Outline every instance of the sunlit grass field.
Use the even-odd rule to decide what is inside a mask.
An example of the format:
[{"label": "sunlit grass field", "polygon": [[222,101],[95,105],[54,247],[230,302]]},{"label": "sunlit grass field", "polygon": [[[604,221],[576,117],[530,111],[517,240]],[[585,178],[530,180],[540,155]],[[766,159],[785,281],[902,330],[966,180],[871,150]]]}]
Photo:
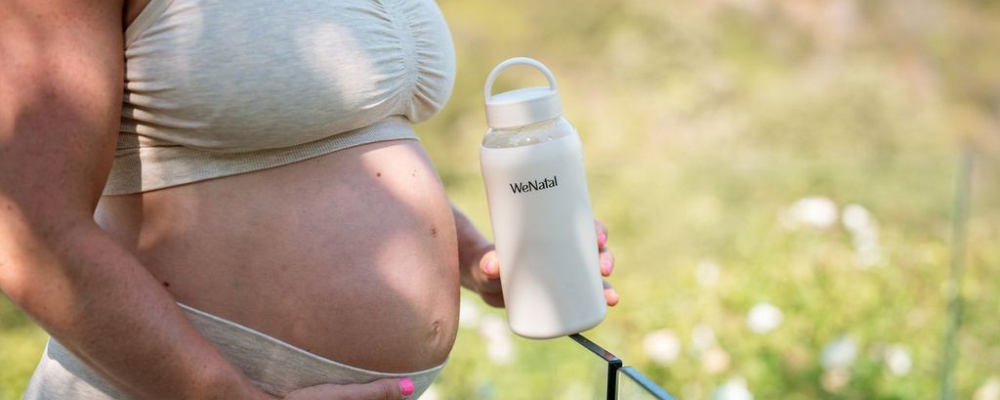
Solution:
[{"label": "sunlit grass field", "polygon": [[[930,5],[908,2],[733,0],[669,2],[642,0],[612,2],[447,0],[439,3],[452,28],[459,65],[455,92],[445,112],[417,128],[455,203],[489,234],[489,222],[478,162],[478,146],[485,129],[481,86],[493,66],[509,56],[531,56],[548,64],[559,81],[566,118],[577,126],[583,139],[594,213],[611,228],[609,245],[618,257],[613,282],[623,298],[604,323],[587,334],[682,399],[925,399],[941,397],[948,302],[947,291],[963,150],[971,148],[972,166],[960,320],[954,378],[957,399],[1000,400],[1000,172],[1000,53],[1000,8],[995,3],[963,1]],[[460,335],[447,367],[425,399],[590,399],[603,397],[602,364],[567,339],[531,341],[511,336],[500,312],[464,292]],[[41,352],[46,337],[5,299],[0,299],[0,399],[18,399]],[[513,70],[498,83],[498,90],[545,83],[529,70]]]}]

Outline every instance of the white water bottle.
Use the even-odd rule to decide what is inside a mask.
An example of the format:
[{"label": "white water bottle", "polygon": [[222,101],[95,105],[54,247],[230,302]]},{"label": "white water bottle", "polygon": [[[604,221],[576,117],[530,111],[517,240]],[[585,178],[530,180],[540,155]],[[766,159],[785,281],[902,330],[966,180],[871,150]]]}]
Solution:
[{"label": "white water bottle", "polygon": [[[485,183],[509,324],[513,332],[523,337],[539,339],[558,337],[588,330],[603,321],[607,307],[603,291],[594,221],[586,181],[581,142],[573,126],[564,119],[555,79],[544,65],[533,59],[520,57],[507,60],[497,66],[488,77],[485,87],[486,116],[489,127],[481,147],[481,169]],[[512,65],[529,65],[546,75],[549,86],[527,88],[491,95],[493,84],[499,73]]]}]

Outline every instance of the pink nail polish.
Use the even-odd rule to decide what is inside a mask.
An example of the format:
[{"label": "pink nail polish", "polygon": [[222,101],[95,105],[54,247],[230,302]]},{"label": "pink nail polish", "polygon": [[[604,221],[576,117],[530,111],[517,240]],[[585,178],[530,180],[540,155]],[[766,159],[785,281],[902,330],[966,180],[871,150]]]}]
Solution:
[{"label": "pink nail polish", "polygon": [[601,233],[598,238],[598,242],[599,246],[604,246],[607,240],[607,235],[603,233]]},{"label": "pink nail polish", "polygon": [[495,266],[496,260],[492,258],[488,260],[487,261],[484,268],[485,268],[485,272],[489,275],[494,275],[495,273]]},{"label": "pink nail polish", "polygon": [[613,269],[613,265],[610,261],[606,260],[602,260],[602,272],[606,273],[605,274],[605,275],[609,275],[612,273]]},{"label": "pink nail polish", "polygon": [[413,381],[409,378],[403,378],[399,380],[399,385],[401,392],[404,397],[408,397],[413,394],[415,389],[415,385]]}]

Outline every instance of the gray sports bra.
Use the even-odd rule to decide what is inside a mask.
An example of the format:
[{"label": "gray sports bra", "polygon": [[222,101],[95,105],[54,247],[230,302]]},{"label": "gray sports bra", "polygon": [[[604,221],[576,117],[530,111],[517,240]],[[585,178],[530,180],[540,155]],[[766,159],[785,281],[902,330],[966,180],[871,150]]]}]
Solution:
[{"label": "gray sports bra", "polygon": [[425,120],[441,109],[451,94],[456,66],[450,33],[435,3],[430,0],[302,0],[277,2],[270,0],[152,0],[126,31],[126,70],[122,120],[116,156],[104,195],[137,193],[288,164],[360,144],[393,139],[416,138],[409,124]]}]

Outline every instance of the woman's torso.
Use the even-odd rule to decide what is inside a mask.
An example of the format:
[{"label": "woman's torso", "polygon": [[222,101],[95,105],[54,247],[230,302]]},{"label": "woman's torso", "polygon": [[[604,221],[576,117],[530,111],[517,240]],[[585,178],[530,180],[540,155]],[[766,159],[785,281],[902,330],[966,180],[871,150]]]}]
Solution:
[{"label": "woman's torso", "polygon": [[[451,210],[437,174],[417,140],[397,140],[365,144],[279,167],[124,196],[104,196],[95,216],[102,227],[136,253],[147,268],[182,303],[253,328],[324,357],[362,368],[390,372],[408,372],[436,366],[444,362],[455,338],[458,307],[458,276],[456,239]],[[204,136],[192,137],[192,147],[207,143],[221,151],[257,145],[261,140],[239,137],[239,126],[208,142]],[[292,105],[290,111],[301,124],[307,141],[317,128],[311,121],[327,119],[328,129],[337,130],[337,120],[318,111],[295,114],[301,109]],[[269,100],[267,91],[258,93],[261,98],[242,107],[272,107],[279,113],[290,104]],[[129,1],[125,21],[134,16],[145,0]],[[291,136],[277,139],[294,141],[297,124],[285,125]],[[350,35],[353,28],[331,28],[326,31]],[[314,49],[329,62],[340,56]],[[405,6],[413,1],[386,1],[390,7]],[[226,109],[215,113],[216,120],[227,117]],[[292,142],[263,144],[280,148]],[[343,57],[365,57],[363,52]],[[317,54],[303,52],[304,59]],[[382,75],[370,70],[373,79]],[[363,114],[372,107],[355,110]]]}]

